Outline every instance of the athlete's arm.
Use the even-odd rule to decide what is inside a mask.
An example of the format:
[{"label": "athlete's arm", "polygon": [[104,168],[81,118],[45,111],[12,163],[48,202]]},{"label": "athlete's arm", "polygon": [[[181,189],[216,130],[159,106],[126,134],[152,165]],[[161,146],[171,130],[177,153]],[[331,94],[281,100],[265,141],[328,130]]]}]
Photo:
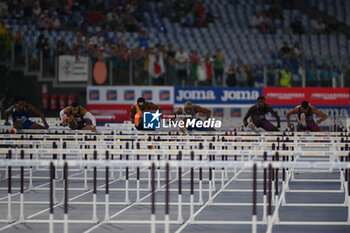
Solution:
[{"label": "athlete's arm", "polygon": [[206,120],[208,120],[211,116],[211,110],[210,110],[206,108],[204,108],[198,105],[194,105],[194,108],[195,112],[199,113],[198,112],[202,113],[206,115]]},{"label": "athlete's arm", "polygon": [[149,105],[148,106],[150,109],[154,109],[159,110],[160,113],[162,110],[162,108],[158,106],[151,102],[147,102],[145,103]]},{"label": "athlete's arm", "polygon": [[130,116],[130,120],[133,124],[134,123],[134,119],[136,112],[136,106],[134,105],[133,104],[131,109]]},{"label": "athlete's arm", "polygon": [[49,128],[49,125],[48,125],[44,114],[37,108],[31,105],[28,105],[27,109],[29,110],[27,111],[30,111],[39,116],[40,116],[40,117],[42,120],[44,124],[46,129]]},{"label": "athlete's arm", "polygon": [[64,115],[69,113],[69,111],[70,107],[65,107],[67,108],[62,109],[59,114],[61,120],[63,120]]},{"label": "athlete's arm", "polygon": [[278,115],[273,109],[270,105],[267,105],[268,112],[270,112],[272,116],[276,119],[277,123],[277,126],[275,127],[280,128],[280,119]]},{"label": "athlete's arm", "polygon": [[320,111],[316,108],[312,106],[310,106],[311,108],[312,113],[313,113],[320,117],[320,119],[315,122],[318,124],[319,124],[328,118],[328,116],[324,113]]},{"label": "athlete's arm", "polygon": [[94,116],[88,111],[83,107],[80,106],[80,111],[83,116],[84,119],[88,119],[91,120],[92,123],[95,128],[96,126],[96,120]]},{"label": "athlete's arm", "polygon": [[181,108],[180,108],[172,114],[174,114],[174,120],[177,116],[178,115],[183,113],[183,109]]},{"label": "athlete's arm", "polygon": [[248,111],[244,117],[243,119],[243,123],[245,127],[248,125],[248,120],[247,122],[248,119],[251,115],[253,111],[253,107],[254,106],[250,107]]},{"label": "athlete's arm", "polygon": [[4,121],[5,126],[6,125],[11,125],[8,120],[9,116],[10,114],[11,116],[11,113],[14,107],[14,105],[10,107],[4,112],[5,123]]},{"label": "athlete's arm", "polygon": [[290,117],[291,115],[299,113],[298,112],[298,107],[295,108],[287,112],[286,117],[287,125],[290,129],[291,128]]}]

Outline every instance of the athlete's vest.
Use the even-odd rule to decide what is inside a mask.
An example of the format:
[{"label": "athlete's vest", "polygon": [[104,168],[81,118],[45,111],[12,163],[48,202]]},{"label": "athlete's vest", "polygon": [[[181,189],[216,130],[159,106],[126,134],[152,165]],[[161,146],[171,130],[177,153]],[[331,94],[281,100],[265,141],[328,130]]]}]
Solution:
[{"label": "athlete's vest", "polygon": [[23,123],[29,119],[29,117],[26,106],[21,112],[16,111],[16,105],[13,106],[12,118],[13,122],[18,121],[22,122]]},{"label": "athlete's vest", "polygon": [[311,105],[309,105],[309,110],[305,113],[301,110],[301,106],[299,104],[298,109],[298,117],[299,121],[301,118],[301,114],[304,113],[305,115],[305,119],[306,121],[310,121],[313,120],[313,114],[311,109]]},{"label": "athlete's vest", "polygon": [[269,111],[267,111],[266,103],[265,106],[263,109],[259,109],[256,103],[253,107],[254,108],[251,116],[254,120],[260,120],[265,118],[265,114]]},{"label": "athlete's vest", "polygon": [[[135,126],[139,126],[140,122],[140,120],[142,117],[143,112],[140,108],[137,103],[135,103],[136,113],[134,117],[134,122]],[[147,105],[145,104],[144,112],[145,111],[149,111],[149,109]]]}]

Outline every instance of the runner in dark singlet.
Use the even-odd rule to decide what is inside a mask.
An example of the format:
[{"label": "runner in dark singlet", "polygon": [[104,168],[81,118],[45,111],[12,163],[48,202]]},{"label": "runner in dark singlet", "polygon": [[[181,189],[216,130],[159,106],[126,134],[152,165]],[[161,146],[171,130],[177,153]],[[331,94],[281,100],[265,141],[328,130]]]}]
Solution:
[{"label": "runner in dark singlet", "polygon": [[[46,121],[46,119],[44,115],[40,110],[29,104],[27,104],[25,98],[21,97],[19,97],[15,105],[12,106],[5,111],[5,125],[10,125],[9,120],[8,122],[9,115],[12,115],[13,124],[13,128],[17,130],[20,129],[45,129],[49,128],[49,126]],[[29,120],[29,113],[31,112],[41,117],[42,120],[44,124],[44,126],[41,125]]]},{"label": "runner in dark singlet", "polygon": [[[264,129],[267,131],[279,131],[278,128],[280,128],[280,119],[276,112],[275,112],[271,106],[265,103],[265,97],[261,96],[257,98],[257,104],[254,105],[249,109],[244,118],[243,121],[245,127],[248,126],[248,120],[249,116],[251,124],[249,126],[251,128],[255,131],[259,127]],[[265,116],[267,113],[271,113],[274,118],[275,116],[275,118],[277,122],[277,126],[275,126],[266,119]]]},{"label": "runner in dark singlet", "polygon": [[[298,121],[297,130],[300,131],[311,131],[313,132],[322,131],[320,127],[318,125],[329,117],[324,113],[320,111],[316,108],[311,105],[310,105],[308,101],[303,101],[303,102],[292,110],[289,111],[286,116],[287,124],[287,125],[290,129],[292,126],[290,122],[290,116],[294,114],[298,114]],[[315,114],[321,118],[315,122],[313,118],[313,114]]]},{"label": "runner in dark singlet", "polygon": [[[203,121],[198,117],[198,113],[202,113],[206,115],[206,120],[208,120],[211,116],[211,110],[201,107],[202,106],[192,104],[192,102],[188,101],[185,104],[184,109],[180,108],[178,110],[174,112],[175,117],[178,115],[185,114],[183,115],[188,115],[188,117],[185,117],[184,120],[185,126],[187,121],[192,119],[196,119],[196,121]],[[191,127],[191,126],[186,129],[188,130],[211,131],[215,131],[215,129],[214,128],[200,127]],[[197,125],[196,122],[195,125]]]},{"label": "runner in dark singlet", "polygon": [[[75,129],[82,130],[89,130],[96,131],[96,120],[94,116],[83,107],[79,105],[76,103],[72,103],[71,106],[67,107],[64,109],[60,111],[60,117],[63,122],[64,126],[68,125],[70,129],[77,130]],[[92,123],[92,127],[87,120],[90,119]]]}]

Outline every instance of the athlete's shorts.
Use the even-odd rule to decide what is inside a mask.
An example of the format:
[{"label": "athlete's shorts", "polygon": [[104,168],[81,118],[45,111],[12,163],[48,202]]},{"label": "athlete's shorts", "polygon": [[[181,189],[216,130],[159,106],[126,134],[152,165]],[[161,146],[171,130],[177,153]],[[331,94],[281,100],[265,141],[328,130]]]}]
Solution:
[{"label": "athlete's shorts", "polygon": [[314,120],[306,120],[306,127],[304,127],[300,124],[298,124],[297,129],[297,131],[306,131],[308,130],[312,132],[317,132],[321,131],[321,129]]},{"label": "athlete's shorts", "polygon": [[267,131],[278,131],[278,129],[271,123],[265,118],[258,120],[252,122],[254,123],[256,127],[259,127],[265,129]]},{"label": "athlete's shorts", "polygon": [[22,122],[23,129],[30,129],[30,127],[34,124],[36,123],[30,120],[25,120],[27,121]]},{"label": "athlete's shorts", "polygon": [[89,125],[91,125],[89,122],[84,120],[85,121],[78,121],[80,122],[77,121],[78,124],[77,129],[80,130],[86,126]]}]

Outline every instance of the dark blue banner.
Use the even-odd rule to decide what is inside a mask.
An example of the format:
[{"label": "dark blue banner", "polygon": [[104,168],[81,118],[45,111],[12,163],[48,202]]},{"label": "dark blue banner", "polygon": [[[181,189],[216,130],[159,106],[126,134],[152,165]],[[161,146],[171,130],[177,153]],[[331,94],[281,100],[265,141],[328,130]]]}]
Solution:
[{"label": "dark blue banner", "polygon": [[183,104],[187,101],[190,101],[195,104],[252,104],[256,103],[256,99],[262,94],[262,88],[225,88],[203,87],[175,87],[175,104]]}]

